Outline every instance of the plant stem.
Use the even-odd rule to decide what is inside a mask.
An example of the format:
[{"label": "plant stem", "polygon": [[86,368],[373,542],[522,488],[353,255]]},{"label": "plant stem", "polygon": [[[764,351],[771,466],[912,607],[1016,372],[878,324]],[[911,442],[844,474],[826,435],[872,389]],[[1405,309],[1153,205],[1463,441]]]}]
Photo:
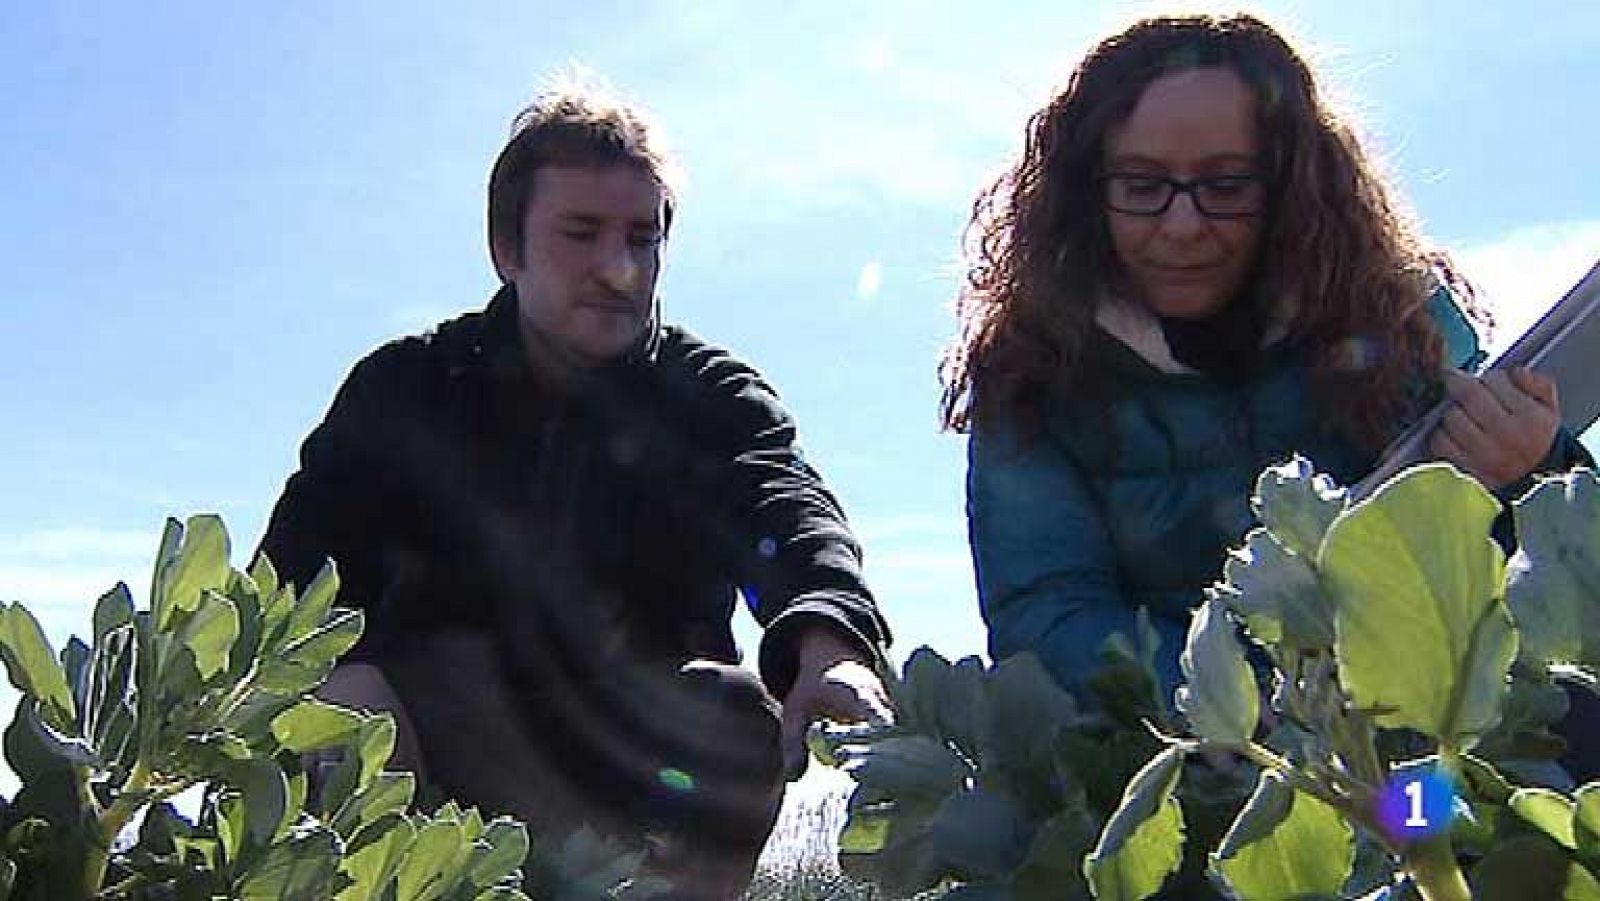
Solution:
[{"label": "plant stem", "polygon": [[111,845],[135,813],[148,799],[143,796],[153,774],[142,757],[135,761],[126,781],[117,793],[110,807],[97,817],[98,825],[97,833],[93,838],[83,870],[82,898],[92,898],[99,894],[108,865]]},{"label": "plant stem", "polygon": [[1413,880],[1422,896],[1429,901],[1471,901],[1471,894],[1462,873],[1457,865],[1448,833],[1442,833],[1406,846],[1401,852],[1402,865]]},{"label": "plant stem", "polygon": [[1349,812],[1350,804],[1338,791],[1337,787],[1322,784],[1305,771],[1276,754],[1270,749],[1253,741],[1244,745],[1230,748],[1265,769],[1275,770],[1284,776],[1293,787],[1326,803],[1338,810]]},{"label": "plant stem", "polygon": [[1439,769],[1452,783],[1460,785],[1462,777],[1462,767],[1460,753],[1452,744],[1441,743],[1439,750],[1439,756],[1440,762]]},{"label": "plant stem", "polygon": [[143,885],[149,881],[149,876],[145,873],[136,873],[123,881],[100,890],[93,897],[97,899],[111,899],[126,896],[129,891]]}]

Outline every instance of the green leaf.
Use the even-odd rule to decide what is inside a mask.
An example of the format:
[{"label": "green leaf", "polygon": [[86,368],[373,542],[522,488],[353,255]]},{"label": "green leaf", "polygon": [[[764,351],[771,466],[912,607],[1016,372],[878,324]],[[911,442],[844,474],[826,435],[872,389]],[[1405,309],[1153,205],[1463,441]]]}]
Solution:
[{"label": "green leaf", "polygon": [[361,774],[357,784],[359,788],[365,788],[381,771],[391,758],[396,742],[396,729],[394,718],[388,713],[377,712],[364,716],[358,729],[358,750],[361,766]]},{"label": "green leaf", "polygon": [[320,749],[343,746],[359,733],[364,716],[357,712],[314,699],[305,699],[272,719],[271,733],[283,747],[301,754]]},{"label": "green leaf", "polygon": [[262,553],[258,555],[248,571],[248,575],[257,588],[258,595],[264,601],[274,596],[279,590],[279,579],[276,569],[266,554]]},{"label": "green leaf", "polygon": [[481,839],[479,852],[474,854],[467,875],[468,881],[479,890],[488,888],[497,882],[517,872],[527,858],[530,846],[527,830],[522,824],[505,817],[499,817],[488,823]]},{"label": "green leaf", "polygon": [[1107,822],[1095,848],[1084,860],[1084,874],[1095,897],[1104,901],[1136,901],[1153,895],[1180,865],[1185,831],[1182,812],[1174,793],[1182,767],[1184,752],[1179,746],[1166,748],[1142,768],[1129,783],[1119,806]]},{"label": "green leaf", "polygon": [[1003,660],[988,673],[983,701],[978,710],[979,720],[978,761],[984,768],[1003,768],[1017,772],[1049,772],[1053,765],[1057,731],[1077,720],[1078,714],[1073,699],[1055,680],[1032,653],[1021,653]]},{"label": "green leaf", "polygon": [[222,798],[234,798],[243,819],[237,819],[230,808],[230,818],[245,828],[238,836],[239,847],[264,848],[286,836],[301,811],[292,796],[286,776],[277,763],[269,759],[254,759],[237,762],[227,768],[225,779],[230,791],[224,792]]},{"label": "green leaf", "polygon": [[331,831],[320,826],[288,838],[271,846],[257,863],[236,882],[235,890],[241,901],[279,901],[283,899],[322,898],[332,897],[340,859],[337,837]]},{"label": "green leaf", "polygon": [[131,623],[133,619],[134,609],[130,591],[125,583],[119,581],[115,586],[100,597],[97,602],[92,617],[94,643],[97,647],[103,637],[118,627]]},{"label": "green leaf", "polygon": [[908,731],[929,734],[936,732],[937,707],[943,684],[951,667],[950,662],[935,650],[927,646],[920,646],[913,651],[906,661],[901,678],[890,683],[889,687],[896,714],[897,723]]},{"label": "green leaf", "polygon": [[298,696],[288,697],[264,691],[253,692],[224,719],[217,725],[222,729],[239,736],[253,746],[270,752],[275,746],[277,741],[271,734],[271,721],[278,715],[298,703]]},{"label": "green leaf", "polygon": [[1542,835],[1523,834],[1511,837],[1499,843],[1473,869],[1469,877],[1474,901],[1526,901],[1530,899],[1559,899],[1565,901],[1593,901],[1600,898],[1600,886],[1584,868],[1571,860],[1561,847]]},{"label": "green leaf", "polygon": [[237,792],[222,791],[216,796],[214,820],[215,829],[224,857],[231,867],[237,867],[245,850],[249,832],[247,806],[242,795]]},{"label": "green leaf", "polygon": [[906,730],[931,735],[954,743],[967,754],[977,754],[981,709],[984,703],[985,673],[982,662],[977,657],[967,657],[953,665],[926,645],[912,652],[904,667],[904,677],[895,687],[896,709],[903,712],[902,725]]},{"label": "green leaf", "polygon": [[1574,794],[1575,811],[1573,821],[1574,837],[1580,857],[1592,867],[1600,865],[1600,782],[1590,782],[1580,787]]},{"label": "green leaf", "polygon": [[1084,901],[1091,897],[1082,875],[1082,859],[1094,846],[1097,831],[1094,817],[1083,807],[1068,807],[1042,823],[1036,831],[1025,861],[1018,869],[1012,881],[1012,889],[1015,901]]},{"label": "green leaf", "polygon": [[1510,799],[1510,807],[1522,819],[1553,839],[1568,850],[1575,850],[1577,846],[1574,831],[1575,804],[1557,792],[1543,788],[1523,788],[1517,790]]},{"label": "green leaf", "polygon": [[[229,561],[229,539],[221,520],[216,515],[198,515],[189,518],[181,533],[182,539],[175,556],[158,576],[156,589],[151,599],[158,633],[168,631],[179,614],[196,610],[201,602],[202,593],[208,589],[218,592],[225,591],[231,572]],[[167,549],[167,536],[163,537],[163,554]]]},{"label": "green leaf", "polygon": [[1352,872],[1356,853],[1353,829],[1336,810],[1316,798],[1293,789],[1276,771],[1263,769],[1254,792],[1211,857],[1212,865],[1240,898],[1297,898],[1307,896],[1337,896]]},{"label": "green leaf", "polygon": [[202,682],[208,681],[227,665],[232,646],[239,633],[239,618],[237,608],[228,598],[208,588],[204,589],[193,613],[185,618],[177,634],[177,640],[190,650],[194,661],[196,672]]},{"label": "green leaf", "polygon": [[981,789],[958,791],[946,798],[928,827],[928,834],[937,854],[952,868],[958,878],[968,881],[994,880],[1006,876],[1022,862],[1030,847],[1032,830],[1025,812],[1015,801],[1003,794]]},{"label": "green leaf", "polygon": [[213,872],[221,867],[219,842],[209,834],[197,832],[174,836],[173,841],[175,856],[190,867]]},{"label": "green leaf", "polygon": [[921,734],[889,737],[857,751],[842,766],[860,785],[874,789],[894,798],[923,798],[940,799],[963,786],[970,772],[967,766],[947,747],[935,739]]},{"label": "green leaf", "polygon": [[75,710],[84,710],[88,685],[88,672],[91,655],[89,647],[75,635],[69,637],[59,655],[59,661],[74,701]]},{"label": "green leaf", "polygon": [[1465,754],[1461,756],[1461,774],[1465,789],[1464,793],[1471,799],[1480,801],[1496,806],[1503,806],[1508,804],[1516,789],[1490,764],[1473,755]]},{"label": "green leaf", "polygon": [[152,610],[156,609],[158,603],[166,604],[166,585],[183,539],[184,526],[176,520],[169,517],[164,524],[163,531],[156,558],[153,567],[151,588],[149,596]]},{"label": "green leaf", "polygon": [[839,849],[841,854],[873,854],[883,849],[888,841],[893,820],[891,815],[868,812],[852,812],[839,838]]},{"label": "green leaf", "polygon": [[262,623],[263,646],[266,651],[276,652],[288,643],[286,636],[286,628],[289,617],[297,602],[293,584],[280,584],[276,592],[263,596],[261,613]]},{"label": "green leaf", "polygon": [[1250,634],[1261,644],[1281,644],[1292,650],[1309,651],[1331,649],[1335,640],[1333,603],[1322,590],[1307,560],[1290,552],[1263,527],[1248,533],[1243,547],[1231,551],[1224,565],[1224,581],[1212,590],[1212,595],[1242,620]]},{"label": "green leaf", "polygon": [[1577,864],[1570,864],[1567,869],[1568,878],[1561,901],[1600,901],[1600,882],[1593,874]]},{"label": "green leaf", "polygon": [[285,626],[284,641],[291,645],[306,638],[323,627],[334,602],[339,586],[337,568],[330,560],[322,568],[309,586],[303,592],[289,613]]},{"label": "green leaf", "polygon": [[1315,559],[1326,531],[1345,507],[1347,493],[1324,475],[1315,473],[1310,461],[1297,455],[1284,464],[1266,469],[1258,477],[1251,503],[1259,519],[1285,548],[1306,559]]},{"label": "green leaf", "polygon": [[1135,632],[1138,637],[1138,645],[1120,630],[1115,630],[1100,644],[1098,668],[1090,672],[1083,685],[1093,702],[1097,714],[1103,715],[1111,728],[1144,730],[1144,721],[1168,722],[1172,720],[1169,698],[1163,695],[1160,672],[1155,663],[1161,639],[1150,621],[1147,608],[1140,606],[1135,613]]},{"label": "green leaf", "polygon": [[262,594],[259,587],[250,576],[235,572],[227,596],[237,610],[238,631],[229,651],[226,665],[228,673],[235,684],[247,676],[263,654],[263,642],[266,636],[263,619],[262,606],[269,598]]},{"label": "green leaf", "polygon": [[0,657],[4,661],[10,681],[21,693],[40,700],[45,718],[58,729],[68,731],[73,729],[76,707],[65,675],[38,622],[26,607],[19,603],[0,607]]},{"label": "green leaf", "polygon": [[1413,728],[1453,747],[1465,747],[1497,721],[1517,640],[1505,605],[1498,600],[1505,558],[1488,534],[1500,505],[1478,482],[1446,464],[1428,464],[1411,469],[1383,485],[1374,495],[1342,514],[1328,530],[1317,566],[1336,605],[1336,649],[1340,679],[1357,707],[1372,710],[1379,725]]},{"label": "green leaf", "polygon": [[1505,599],[1522,634],[1523,656],[1538,664],[1600,664],[1600,547],[1600,478],[1592,471],[1579,469],[1561,476],[1541,480],[1535,489],[1516,502],[1513,509],[1519,546],[1510,566]]},{"label": "green leaf", "polygon": [[364,613],[358,610],[335,609],[320,627],[290,645],[285,651],[297,659],[311,663],[332,662],[354,645],[361,635],[364,623]]},{"label": "green leaf", "polygon": [[429,901],[440,896],[448,890],[458,875],[457,870],[470,852],[470,848],[464,840],[459,822],[437,816],[420,828],[409,850],[400,865],[395,880],[397,901]]},{"label": "green leaf", "polygon": [[97,758],[108,766],[116,766],[124,762],[137,726],[136,718],[138,708],[134,675],[137,659],[137,643],[131,619],[101,634],[97,640],[89,671],[89,690],[86,698],[84,732]]},{"label": "green leaf", "polygon": [[1510,761],[1555,761],[1566,752],[1566,743],[1554,733],[1553,729],[1567,714],[1570,708],[1569,698],[1562,686],[1542,673],[1529,674],[1523,664],[1514,664],[1507,694],[1502,704],[1500,720],[1493,729],[1482,735],[1475,752],[1485,758]]},{"label": "green leaf", "polygon": [[179,813],[170,802],[162,801],[149,806],[138,829],[138,844],[157,855],[168,856],[173,853],[174,843],[177,838],[189,835],[197,828]]},{"label": "green leaf", "polygon": [[1176,705],[1189,719],[1193,732],[1207,741],[1226,745],[1239,746],[1250,742],[1259,718],[1259,695],[1253,673],[1234,634],[1234,627],[1219,604],[1208,600],[1193,613],[1186,644],[1179,662],[1187,682],[1177,690]]},{"label": "green leaf", "polygon": [[277,657],[262,662],[262,668],[256,680],[256,686],[263,691],[285,697],[298,697],[312,691],[325,680],[335,667],[333,663],[308,664],[295,660]]},{"label": "green leaf", "polygon": [[336,896],[336,901],[372,901],[384,897],[381,892],[391,879],[415,838],[415,829],[403,816],[391,815],[386,819],[375,820],[370,830],[364,830],[358,841],[349,844],[340,869],[353,883]]},{"label": "green leaf", "polygon": [[368,824],[390,814],[404,812],[412,800],[416,788],[415,777],[409,772],[382,772],[377,774],[365,790],[349,799],[334,816],[333,823],[336,832],[347,837],[361,830]]},{"label": "green leaf", "polygon": [[475,806],[466,810],[460,819],[464,839],[469,842],[475,842],[483,833],[484,825],[481,815]]},{"label": "green leaf", "polygon": [[168,711],[160,703],[162,691],[158,680],[160,652],[150,610],[135,611],[133,622],[136,648],[135,671],[136,732],[133,744],[139,749],[153,749],[159,741],[160,731]]}]

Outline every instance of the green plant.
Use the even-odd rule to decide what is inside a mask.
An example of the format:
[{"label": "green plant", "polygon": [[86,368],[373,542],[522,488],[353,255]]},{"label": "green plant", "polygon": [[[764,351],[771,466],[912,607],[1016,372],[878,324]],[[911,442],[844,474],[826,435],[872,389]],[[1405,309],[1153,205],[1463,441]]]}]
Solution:
[{"label": "green plant", "polygon": [[[1225,577],[1193,617],[1181,663],[1185,679],[1176,699],[1189,725],[1135,775],[1083,867],[1097,898],[1136,899],[1156,893],[1179,864],[1184,837],[1184,808],[1175,796],[1183,760],[1199,751],[1241,756],[1259,767],[1256,789],[1209,858],[1214,880],[1244,898],[1334,897],[1342,892],[1413,893],[1434,901],[1469,898],[1600,898],[1600,782],[1566,793],[1554,760],[1562,744],[1547,728],[1565,709],[1558,678],[1593,687],[1600,662],[1600,480],[1587,470],[1544,481],[1512,507],[1520,549],[1510,562],[1490,534],[1502,505],[1475,481],[1441,463],[1403,472],[1359,504],[1300,459],[1262,474],[1254,498],[1262,524],[1226,562]],[[1375,806],[1388,783],[1423,767],[1452,781],[1460,801],[1450,829],[1417,839],[1384,825]],[[1236,623],[1274,668],[1271,710],[1284,721],[1271,740],[1258,740],[1261,696]],[[1533,776],[1554,786],[1514,784]]]},{"label": "green plant", "polygon": [[[1044,901],[1089,897],[1078,869],[1107,815],[1116,807],[1123,784],[1160,744],[1146,723],[1166,723],[1170,714],[1155,691],[1156,633],[1141,615],[1138,645],[1119,635],[1107,644],[1106,665],[1088,682],[1096,703],[1086,706],[1062,689],[1030,654],[987,668],[974,656],[952,664],[928,647],[910,655],[901,677],[890,682],[898,720],[890,727],[830,726],[812,731],[813,751],[826,763],[843,767],[856,782],[839,842],[842,869],[896,899],[933,892],[944,898]],[[1185,791],[1205,830],[1205,811],[1216,811],[1212,830],[1219,835],[1224,815],[1248,790],[1242,775],[1197,767]]]},{"label": "green plant", "polygon": [[[310,695],[362,633],[362,614],[333,607],[338,580],[330,564],[298,598],[263,557],[246,573],[230,568],[227,531],[215,516],[167,523],[154,569],[148,609],[136,609],[126,584],[118,584],[94,605],[91,645],[73,638],[57,657],[32,614],[20,604],[0,604],[0,656],[22,697],[4,739],[5,754],[23,785],[0,816],[0,899],[185,898],[492,899],[523,899],[519,869],[530,848],[524,827],[507,817],[490,820],[449,802],[431,814],[408,812],[416,784],[410,773],[383,772],[396,738],[392,719],[324,704]],[[203,793],[194,822],[179,814],[170,799],[194,787]]]}]

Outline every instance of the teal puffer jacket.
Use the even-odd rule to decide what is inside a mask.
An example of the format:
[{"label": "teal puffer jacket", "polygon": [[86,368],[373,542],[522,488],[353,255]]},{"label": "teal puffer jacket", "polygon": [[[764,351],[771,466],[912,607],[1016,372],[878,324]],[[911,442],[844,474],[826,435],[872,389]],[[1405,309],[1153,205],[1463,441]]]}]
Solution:
[{"label": "teal puffer jacket", "polygon": [[[1178,661],[1192,608],[1220,575],[1226,552],[1255,524],[1247,501],[1258,472],[1299,452],[1343,484],[1356,481],[1372,467],[1375,458],[1339,437],[1309,396],[1307,360],[1286,344],[1269,345],[1255,379],[1229,386],[1174,362],[1155,321],[1124,309],[1110,316],[1104,308],[1090,360],[1126,389],[1101,416],[1073,415],[1063,403],[1047,409],[1042,433],[1025,442],[1005,423],[974,425],[968,447],[967,514],[979,596],[993,659],[1033,650],[1061,684],[1073,686],[1097,666],[1101,644],[1116,629],[1133,637],[1135,610],[1146,606],[1163,644],[1158,658],[1167,698],[1178,681]],[[1429,302],[1453,365],[1472,369],[1482,360],[1476,336],[1449,294],[1441,290]]]}]

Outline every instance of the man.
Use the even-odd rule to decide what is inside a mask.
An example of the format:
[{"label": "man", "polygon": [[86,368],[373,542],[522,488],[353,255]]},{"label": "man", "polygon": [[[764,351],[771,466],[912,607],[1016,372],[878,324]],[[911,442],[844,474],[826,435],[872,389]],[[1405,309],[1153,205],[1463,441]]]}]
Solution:
[{"label": "man", "polygon": [[[743,890],[775,817],[785,776],[804,767],[803,730],[815,718],[887,718],[887,698],[874,670],[890,635],[861,577],[859,550],[835,498],[800,454],[792,421],[757,373],[726,352],[660,320],[656,283],[675,204],[671,166],[644,115],[593,90],[569,89],[545,96],[519,115],[489,180],[489,244],[502,287],[484,310],[446,322],[427,335],[391,341],[358,363],[304,448],[272,516],[262,547],[287,578],[304,587],[328,556],[339,566],[342,604],[366,609],[368,632],[329,681],[327,696],[395,712],[400,728],[398,757],[451,797],[559,832],[584,824],[651,839],[661,868],[679,876],[684,897],[727,898]],[[764,629],[759,680],[740,667],[729,624],[737,591],[741,591]]]}]

